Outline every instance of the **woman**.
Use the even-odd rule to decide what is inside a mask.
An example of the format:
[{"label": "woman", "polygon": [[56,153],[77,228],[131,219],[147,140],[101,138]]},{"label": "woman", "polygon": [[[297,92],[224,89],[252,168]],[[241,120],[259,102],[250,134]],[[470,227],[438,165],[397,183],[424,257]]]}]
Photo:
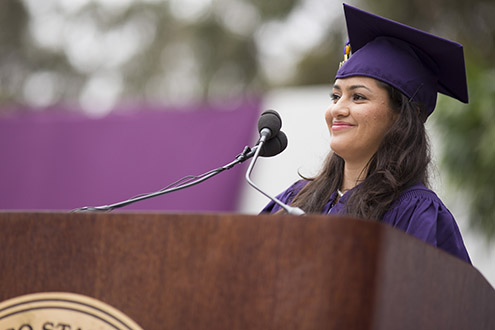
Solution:
[{"label": "woman", "polygon": [[[389,224],[444,250],[470,263],[470,260],[457,225],[452,215],[434,192],[427,188],[428,184],[429,147],[424,125],[425,119],[435,110],[437,90],[467,103],[467,90],[462,49],[459,57],[459,45],[400,24],[344,5],[350,41],[354,53],[338,70],[331,94],[332,103],[324,115],[331,135],[331,151],[318,177],[299,181],[277,197],[281,201],[298,207],[309,213],[342,214],[376,220]],[[453,70],[442,62],[445,56],[455,57],[453,65],[462,69]],[[276,203],[269,203],[262,212],[282,212]],[[436,51],[440,47],[444,53]]]}]

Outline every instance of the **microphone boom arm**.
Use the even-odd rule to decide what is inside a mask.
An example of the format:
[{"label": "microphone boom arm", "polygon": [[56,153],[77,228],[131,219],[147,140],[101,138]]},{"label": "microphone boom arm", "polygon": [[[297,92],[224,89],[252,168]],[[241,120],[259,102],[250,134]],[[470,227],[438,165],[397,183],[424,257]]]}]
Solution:
[{"label": "microphone boom arm", "polygon": [[258,128],[260,132],[260,136],[259,143],[252,148],[246,146],[241,154],[238,155],[234,161],[222,167],[210,171],[198,176],[187,176],[177,181],[158,191],[151,193],[138,195],[127,200],[109,205],[98,206],[94,207],[83,207],[72,210],[72,212],[97,211],[110,211],[140,201],[190,187],[206,180],[252,157],[254,157],[249,166],[246,176],[247,182],[254,188],[267,197],[275,202],[290,214],[297,215],[306,214],[301,209],[292,207],[283,203],[277,199],[270,196],[257,187],[250,179],[250,175],[256,161],[259,156],[270,157],[280,153],[284,150],[287,145],[287,138],[285,134],[280,131],[281,123],[280,117],[276,111],[272,110],[268,110],[262,114],[258,123]]},{"label": "microphone boom arm", "polygon": [[[196,177],[196,180],[192,181],[187,181],[177,186],[163,189],[155,192],[134,197],[127,200],[109,205],[98,206],[94,207],[84,207],[73,210],[72,212],[97,211],[103,211],[101,212],[109,211],[132,204],[136,202],[162,195],[187,188],[200,183],[224,171],[233,167],[237,164],[241,163],[253,156],[254,154],[258,154],[262,146],[256,146],[251,149],[247,145],[241,154],[238,155],[235,160],[228,164],[216,169],[210,171]],[[177,182],[183,181],[182,179]]]}]

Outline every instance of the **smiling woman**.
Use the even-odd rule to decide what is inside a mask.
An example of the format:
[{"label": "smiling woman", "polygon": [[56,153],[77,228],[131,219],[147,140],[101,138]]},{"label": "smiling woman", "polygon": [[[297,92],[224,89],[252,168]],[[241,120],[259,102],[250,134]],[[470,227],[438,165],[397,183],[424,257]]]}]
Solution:
[{"label": "smiling woman", "polygon": [[[428,188],[429,146],[424,123],[435,108],[437,93],[440,92],[467,103],[467,89],[462,46],[458,44],[381,17],[344,5],[352,55],[338,70],[331,94],[331,104],[326,113],[325,117],[331,137],[331,151],[316,178],[303,178],[277,197],[280,201],[300,208],[309,213],[342,214],[375,220],[388,224],[469,262],[469,257],[455,219],[435,193]],[[262,212],[283,212],[277,204],[269,203]]]},{"label": "smiling woman", "polygon": [[[333,87],[332,98],[332,103],[326,113],[325,117],[332,137],[331,142],[331,149],[338,155],[346,160],[346,166],[360,169],[364,168],[378,148],[384,136],[397,117],[397,110],[392,109],[387,91],[377,83],[375,79],[367,77],[353,77],[345,79],[338,79]],[[345,182],[342,189],[348,190],[353,187],[346,187]]]}]

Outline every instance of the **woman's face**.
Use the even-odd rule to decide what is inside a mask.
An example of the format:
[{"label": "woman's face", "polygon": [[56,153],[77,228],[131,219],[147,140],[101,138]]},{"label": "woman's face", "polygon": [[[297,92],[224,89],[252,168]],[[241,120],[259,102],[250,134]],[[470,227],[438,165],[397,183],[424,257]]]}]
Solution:
[{"label": "woman's face", "polygon": [[336,80],[332,90],[332,104],[325,113],[325,117],[331,136],[331,149],[346,161],[366,164],[377,150],[384,136],[397,117],[390,106],[388,93],[383,87],[379,86],[375,79],[366,77],[357,76]]}]

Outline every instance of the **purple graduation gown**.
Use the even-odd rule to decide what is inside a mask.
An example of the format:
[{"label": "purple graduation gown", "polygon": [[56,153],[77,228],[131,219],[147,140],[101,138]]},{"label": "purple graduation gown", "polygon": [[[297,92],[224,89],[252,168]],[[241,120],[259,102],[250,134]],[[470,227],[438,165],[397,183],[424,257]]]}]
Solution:
[{"label": "purple graduation gown", "polygon": [[[453,216],[434,192],[427,188],[422,184],[417,184],[405,190],[393,205],[391,209],[386,212],[381,222],[388,224],[456,256],[469,263],[471,262],[458,227]],[[352,190],[348,190],[340,199],[335,206],[333,205],[338,193],[333,192],[328,202],[322,211],[322,214],[345,214],[345,204],[347,200],[352,193]],[[295,196],[309,181],[299,180],[286,190],[276,197],[283,203],[289,204]],[[273,213],[281,209],[275,202],[270,202],[262,211],[262,213]]]}]

